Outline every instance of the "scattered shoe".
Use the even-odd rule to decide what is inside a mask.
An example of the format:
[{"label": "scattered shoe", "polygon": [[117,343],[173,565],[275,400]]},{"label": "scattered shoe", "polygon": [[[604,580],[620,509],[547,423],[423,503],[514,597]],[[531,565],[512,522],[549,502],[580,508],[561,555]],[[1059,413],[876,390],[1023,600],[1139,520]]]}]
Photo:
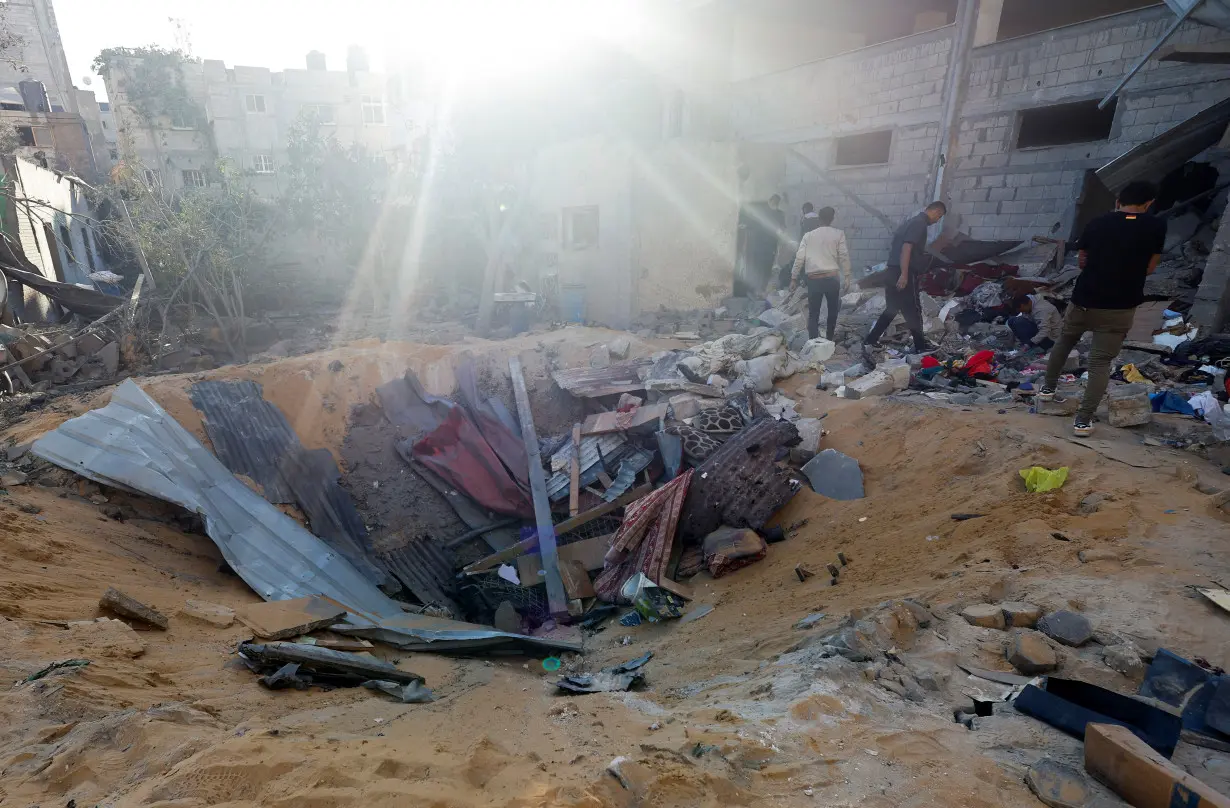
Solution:
[{"label": "scattered shoe", "polygon": [[1086,437],[1092,435],[1094,427],[1090,419],[1077,418],[1074,423],[1073,431],[1076,436],[1081,437]]},{"label": "scattered shoe", "polygon": [[1037,397],[1039,401],[1048,402],[1056,400],[1056,391],[1054,387],[1043,385],[1037,393]]}]

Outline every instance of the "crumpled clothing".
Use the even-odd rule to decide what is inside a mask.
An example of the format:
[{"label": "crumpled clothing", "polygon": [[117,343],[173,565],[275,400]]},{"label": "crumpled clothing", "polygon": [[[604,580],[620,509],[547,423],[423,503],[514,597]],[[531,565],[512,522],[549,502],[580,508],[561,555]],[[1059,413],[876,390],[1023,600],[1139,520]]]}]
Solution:
[{"label": "crumpled clothing", "polygon": [[922,357],[921,366],[923,369],[936,368],[940,367],[941,363],[933,355],[926,355]]},{"label": "crumpled clothing", "polygon": [[1177,393],[1168,390],[1154,394],[1150,398],[1152,411],[1156,413],[1171,413],[1191,416],[1195,414],[1193,407]]},{"label": "crumpled clothing", "polygon": [[984,376],[993,378],[997,373],[994,361],[994,351],[984,350],[974,354],[966,360],[962,370],[967,377],[975,377]]},{"label": "crumpled clothing", "polygon": [[740,334],[729,334],[707,343],[697,346],[692,353],[708,365],[708,374],[726,374],[736,362],[776,353],[782,346],[782,336],[776,333],[746,335]]}]

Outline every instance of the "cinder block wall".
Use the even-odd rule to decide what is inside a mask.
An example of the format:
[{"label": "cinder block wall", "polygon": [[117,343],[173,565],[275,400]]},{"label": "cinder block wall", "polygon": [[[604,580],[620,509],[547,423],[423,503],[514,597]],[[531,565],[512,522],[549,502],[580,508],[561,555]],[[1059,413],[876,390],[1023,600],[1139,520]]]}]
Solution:
[{"label": "cinder block wall", "polygon": [[[1132,148],[1164,132],[1211,105],[1230,96],[1230,68],[1211,65],[1188,65],[1151,60],[1119,97],[1109,140],[1036,148],[1016,147],[1023,111],[1047,105],[1100,99],[1113,87],[1174,19],[1165,8],[1148,8],[976,48],[971,55],[971,76],[961,116],[957,148],[949,167],[948,196],[954,210],[962,215],[962,228],[978,239],[1023,239],[1046,234],[1068,238],[1073,227],[1086,171],[1098,168]],[[1198,44],[1228,40],[1224,31],[1189,23],[1170,40],[1174,44]]]},{"label": "cinder block wall", "polygon": [[[733,84],[732,124],[739,139],[783,144],[795,149],[826,169],[832,169],[832,176],[895,221],[923,207],[942,116],[943,92],[956,27],[948,27],[881,44]],[[836,224],[846,230],[855,268],[885,261],[892,233],[874,216],[860,208],[798,160],[787,157],[784,186],[790,227],[797,228],[799,209],[804,201],[838,209]],[[876,165],[834,167],[836,137],[893,129],[889,163]]]}]

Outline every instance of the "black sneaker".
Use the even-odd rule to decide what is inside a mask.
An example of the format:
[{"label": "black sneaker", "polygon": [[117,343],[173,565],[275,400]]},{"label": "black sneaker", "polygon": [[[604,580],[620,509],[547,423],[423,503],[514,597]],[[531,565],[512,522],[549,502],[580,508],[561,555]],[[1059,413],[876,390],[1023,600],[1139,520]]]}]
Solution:
[{"label": "black sneaker", "polygon": [[1091,419],[1081,417],[1077,417],[1074,423],[1073,430],[1074,434],[1079,437],[1087,437],[1093,434],[1094,427]]},{"label": "black sneaker", "polygon": [[1037,397],[1039,401],[1048,402],[1056,400],[1056,390],[1054,387],[1044,385],[1038,390]]}]

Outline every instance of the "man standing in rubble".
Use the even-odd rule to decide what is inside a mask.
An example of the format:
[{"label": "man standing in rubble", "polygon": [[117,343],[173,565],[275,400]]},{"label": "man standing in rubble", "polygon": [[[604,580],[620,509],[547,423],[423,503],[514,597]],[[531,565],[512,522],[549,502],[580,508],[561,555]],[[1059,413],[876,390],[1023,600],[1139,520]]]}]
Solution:
[{"label": "man standing in rubble", "polygon": [[[802,248],[802,241],[806,234],[821,226],[813,203],[807,202],[802,205],[802,213],[800,223],[800,231],[798,243],[798,248]],[[783,264],[780,271],[778,289],[784,289],[790,287],[793,292],[791,265]]]},{"label": "man standing in rubble", "polygon": [[831,226],[836,215],[833,208],[827,206],[818,212],[815,219],[817,226],[803,235],[791,272],[790,292],[797,287],[800,275],[805,274],[808,297],[808,333],[810,339],[817,339],[820,307],[827,302],[826,340],[833,341],[839,312],[842,287],[850,285],[851,265],[844,231]]},{"label": "man standing in rubble", "polygon": [[1070,353],[1086,332],[1092,332],[1092,345],[1087,368],[1088,379],[1082,401],[1074,422],[1074,433],[1080,437],[1092,434],[1094,414],[1108,387],[1111,363],[1118,354],[1133,323],[1136,308],[1144,301],[1144,287],[1147,277],[1156,270],[1164,249],[1167,227],[1164,221],[1147,213],[1158,193],[1153,183],[1139,181],[1128,184],[1120,193],[1115,211],[1096,218],[1088,224],[1079,242],[1079,264],[1081,269],[1060,335],[1050,354],[1043,385],[1037,397],[1043,401],[1057,400],[1056,385]]},{"label": "man standing in rubble", "polygon": [[926,268],[925,250],[929,226],[939,222],[946,215],[946,205],[936,200],[921,212],[905,221],[894,234],[887,267],[886,307],[863,342],[867,349],[879,348],[879,339],[898,314],[902,316],[913,337],[915,352],[922,353],[930,349],[923,333],[920,298],[920,275]]}]

